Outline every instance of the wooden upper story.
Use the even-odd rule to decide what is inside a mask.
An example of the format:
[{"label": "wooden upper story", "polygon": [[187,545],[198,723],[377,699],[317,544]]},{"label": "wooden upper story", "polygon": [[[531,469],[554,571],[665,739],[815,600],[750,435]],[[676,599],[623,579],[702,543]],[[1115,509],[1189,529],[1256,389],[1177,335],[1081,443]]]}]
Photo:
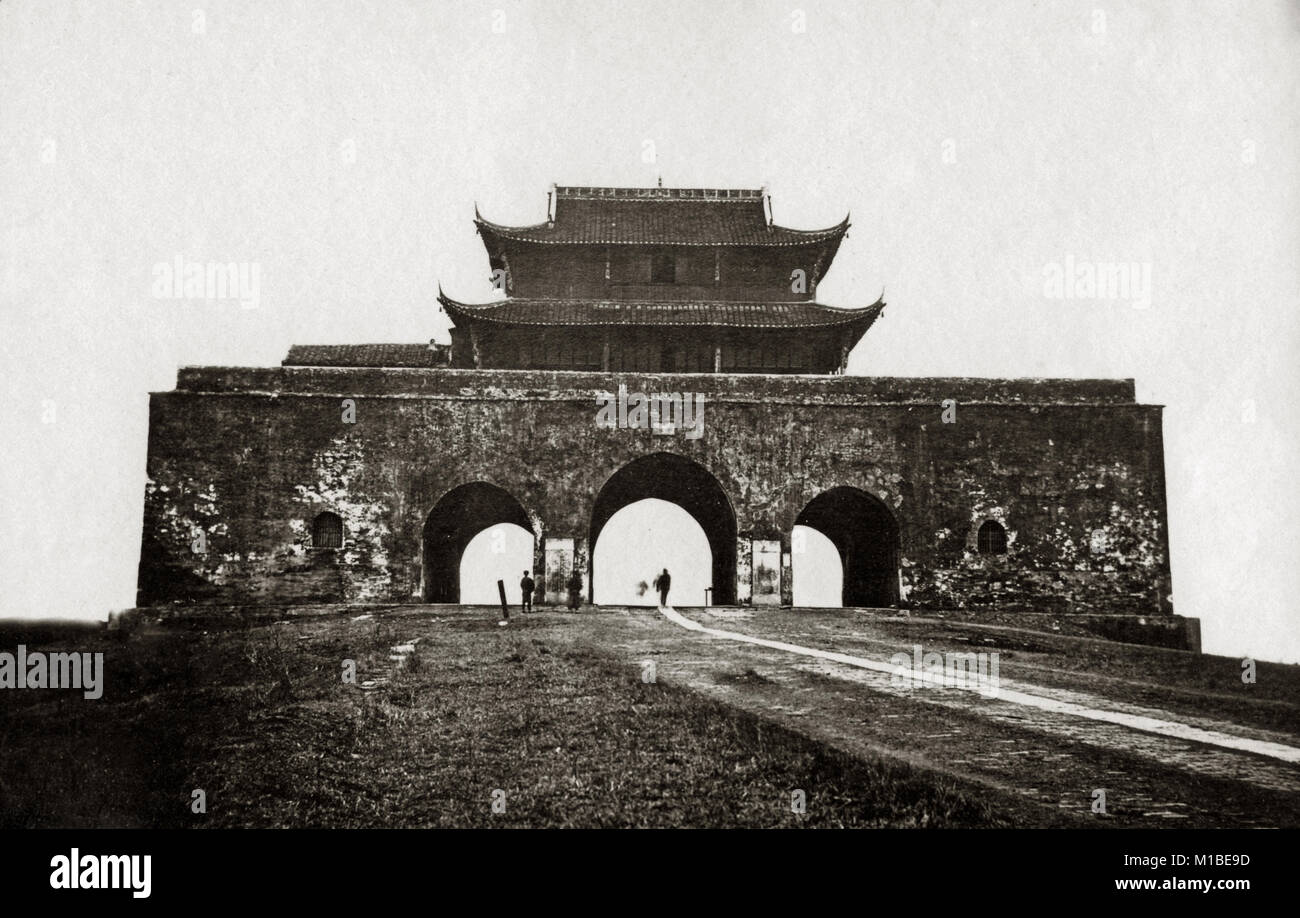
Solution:
[{"label": "wooden upper story", "polygon": [[762,189],[618,188],[556,186],[549,195],[547,221],[527,226],[507,226],[489,221],[476,211],[476,225],[484,243],[498,288],[506,296],[644,301],[814,301],[818,282],[825,275],[848,228],[848,218],[826,229],[799,230],[777,225],[770,218],[770,201]]}]

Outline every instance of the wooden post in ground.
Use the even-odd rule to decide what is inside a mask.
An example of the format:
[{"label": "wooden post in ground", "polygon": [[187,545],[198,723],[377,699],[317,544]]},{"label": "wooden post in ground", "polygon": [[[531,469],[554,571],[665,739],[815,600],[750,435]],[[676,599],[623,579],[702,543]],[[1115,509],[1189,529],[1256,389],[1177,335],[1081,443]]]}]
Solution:
[{"label": "wooden post in ground", "polygon": [[509,612],[505,589],[503,580],[499,579],[497,582],[501,605],[502,613],[502,619],[499,624],[504,625],[508,623],[509,617]]}]

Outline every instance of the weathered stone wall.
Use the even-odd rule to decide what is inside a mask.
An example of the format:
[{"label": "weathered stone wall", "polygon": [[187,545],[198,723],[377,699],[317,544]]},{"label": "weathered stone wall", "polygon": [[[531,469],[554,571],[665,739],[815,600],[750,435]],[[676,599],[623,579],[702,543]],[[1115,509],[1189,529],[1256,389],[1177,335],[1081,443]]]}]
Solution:
[{"label": "weathered stone wall", "polygon": [[[661,450],[689,457],[713,474],[732,504],[738,529],[736,595],[751,596],[752,539],[782,542],[782,597],[789,602],[790,529],[807,502],[834,486],[854,486],[884,501],[899,523],[900,600],[911,606],[1140,614],[1168,614],[1169,575],[1160,407],[1134,404],[1132,381],[914,379],[729,375],[671,375],[283,367],[268,369],[191,368],[180,371],[177,391],[152,395],[140,601],[417,601],[421,595],[421,539],[426,518],[441,496],[460,484],[482,480],[505,488],[523,505],[538,538],[536,570],[542,571],[545,539],[574,539],[574,556],[585,563],[593,504],[603,484],[629,461]],[[622,384],[634,392],[699,392],[705,396],[705,432],[700,438],[597,427],[595,394]],[[340,514],[348,536],[341,550],[310,548],[310,520],[323,509]],[[1010,540],[1007,555],[977,554],[974,532],[988,518],[1004,524]],[[954,423],[944,423],[942,401],[955,401]],[[344,423],[348,398],[353,402],[356,423]]]}]

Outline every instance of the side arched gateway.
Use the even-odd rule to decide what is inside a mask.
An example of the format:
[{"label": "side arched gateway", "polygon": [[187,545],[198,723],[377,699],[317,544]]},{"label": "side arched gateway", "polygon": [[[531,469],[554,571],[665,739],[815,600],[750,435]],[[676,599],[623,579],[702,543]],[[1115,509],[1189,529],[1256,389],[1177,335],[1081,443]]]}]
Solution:
[{"label": "side arched gateway", "polygon": [[[480,480],[456,487],[443,496],[429,514],[424,525],[422,543],[422,594],[425,601],[433,603],[461,603],[461,562],[467,547],[481,533],[494,527],[517,526],[535,537],[536,532],[522,505],[507,490]],[[495,579],[503,578],[513,598],[523,569],[533,569],[531,548],[526,556],[487,576],[495,590]]]},{"label": "side arched gateway", "polygon": [[[898,602],[898,574],[899,528],[893,515],[886,505],[876,497],[854,487],[840,486],[823,492],[808,503],[795,521],[795,526],[806,526],[824,535],[837,550],[843,572],[841,605],[846,606],[892,606]],[[796,566],[793,574],[797,583],[801,571]]]}]

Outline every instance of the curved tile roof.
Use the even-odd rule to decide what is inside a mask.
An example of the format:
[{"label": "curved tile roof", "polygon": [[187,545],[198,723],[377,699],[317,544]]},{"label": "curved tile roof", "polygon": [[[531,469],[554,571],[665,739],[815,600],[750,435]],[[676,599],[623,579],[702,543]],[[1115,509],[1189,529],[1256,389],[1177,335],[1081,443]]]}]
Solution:
[{"label": "curved tile roof", "polygon": [[389,343],[371,344],[317,345],[291,345],[287,356],[281,363],[285,366],[381,367],[414,368],[446,366],[448,347],[444,345]]},{"label": "curved tile roof", "polygon": [[750,302],[716,301],[680,302],[603,300],[552,298],[514,298],[487,304],[468,304],[453,300],[440,291],[439,300],[454,321],[458,318],[502,324],[543,326],[607,325],[672,326],[686,325],[755,328],[825,328],[860,324],[868,327],[879,315],[885,305],[882,299],[869,306],[852,309],[836,308],[809,302]]},{"label": "curved tile roof", "polygon": [[507,226],[486,220],[476,211],[475,222],[481,234],[507,240],[547,244],[678,245],[709,246],[789,246],[813,244],[842,237],[849,227],[848,215],[836,226],[817,230],[801,230],[769,224],[762,190],[740,189],[609,188],[557,187],[554,220],[528,226]]}]

